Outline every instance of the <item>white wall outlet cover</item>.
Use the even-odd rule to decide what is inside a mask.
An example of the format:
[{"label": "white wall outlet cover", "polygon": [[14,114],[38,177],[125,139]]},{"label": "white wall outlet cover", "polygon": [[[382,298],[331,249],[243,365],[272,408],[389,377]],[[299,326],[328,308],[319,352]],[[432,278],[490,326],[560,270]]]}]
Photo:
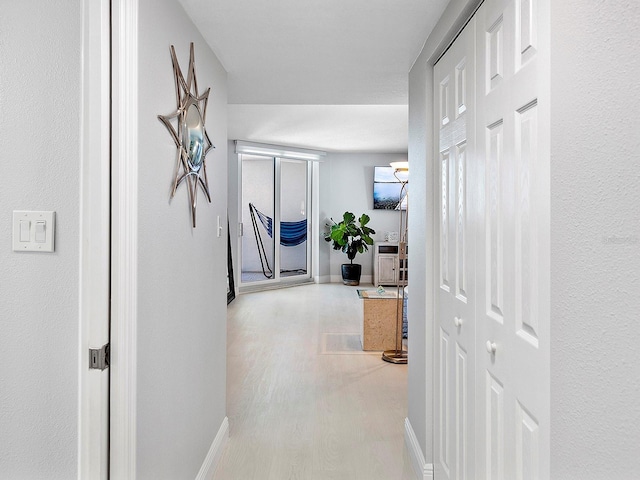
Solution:
[{"label": "white wall outlet cover", "polygon": [[54,252],[55,225],[55,211],[13,211],[13,251]]}]

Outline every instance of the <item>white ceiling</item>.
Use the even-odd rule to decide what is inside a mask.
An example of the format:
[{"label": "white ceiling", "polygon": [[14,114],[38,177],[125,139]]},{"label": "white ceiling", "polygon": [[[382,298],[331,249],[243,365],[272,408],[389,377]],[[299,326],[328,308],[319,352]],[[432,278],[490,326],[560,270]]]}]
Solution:
[{"label": "white ceiling", "polygon": [[394,153],[407,152],[407,136],[408,122],[406,105],[230,105],[228,138],[330,151],[385,152]]},{"label": "white ceiling", "polygon": [[448,0],[281,0],[268,2],[261,0],[179,0],[228,72],[229,138],[338,151],[398,152],[407,150],[407,119],[408,73],[425,40],[447,4]]}]

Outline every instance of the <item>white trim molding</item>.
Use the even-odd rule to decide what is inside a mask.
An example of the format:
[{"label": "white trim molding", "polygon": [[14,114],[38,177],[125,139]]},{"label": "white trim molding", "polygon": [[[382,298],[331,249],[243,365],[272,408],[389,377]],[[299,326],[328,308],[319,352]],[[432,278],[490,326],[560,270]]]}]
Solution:
[{"label": "white trim molding", "polygon": [[414,472],[416,473],[416,478],[420,480],[434,480],[434,471],[433,464],[427,464],[423,453],[411,424],[408,418],[405,418],[405,444],[408,450]]},{"label": "white trim molding", "polygon": [[236,154],[249,154],[273,157],[314,161],[320,161],[326,154],[326,152],[295,147],[266,144],[251,142],[236,140],[235,143],[236,147],[235,150]]},{"label": "white trim molding", "polygon": [[114,0],[112,6],[113,65],[112,80],[113,95],[112,140],[112,303],[111,332],[111,397],[110,478],[115,480],[136,478],[137,347],[137,308],[138,194],[138,0]]},{"label": "white trim molding", "polygon": [[219,429],[207,454],[199,472],[196,477],[196,480],[212,480],[221,457],[229,438],[229,422],[227,417],[225,417]]},{"label": "white trim molding", "polygon": [[106,480],[108,476],[109,454],[109,370],[89,370],[89,348],[101,348],[109,339],[110,183],[110,0],[99,0],[82,4],[83,29],[82,50],[82,97],[80,185],[80,234],[79,245],[80,258],[79,281],[79,366],[78,479]]}]

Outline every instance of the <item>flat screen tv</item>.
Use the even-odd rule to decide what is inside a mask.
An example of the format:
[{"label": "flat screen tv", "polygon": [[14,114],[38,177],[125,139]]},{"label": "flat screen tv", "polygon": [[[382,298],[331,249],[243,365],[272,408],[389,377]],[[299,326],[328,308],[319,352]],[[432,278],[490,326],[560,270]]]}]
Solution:
[{"label": "flat screen tv", "polygon": [[400,197],[402,186],[400,179],[404,181],[408,180],[408,172],[398,172],[398,179],[394,174],[394,169],[389,166],[376,166],[374,169],[374,182],[373,187],[374,209],[398,210],[402,209],[406,209],[406,204],[407,200],[406,195],[408,184],[406,185],[402,200]]}]

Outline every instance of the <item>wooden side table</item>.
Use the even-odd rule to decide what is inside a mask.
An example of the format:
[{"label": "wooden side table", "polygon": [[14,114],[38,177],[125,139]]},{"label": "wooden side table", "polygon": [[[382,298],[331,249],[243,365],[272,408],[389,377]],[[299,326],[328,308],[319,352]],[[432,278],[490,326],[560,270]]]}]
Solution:
[{"label": "wooden side table", "polygon": [[399,345],[402,345],[402,299],[398,300],[397,291],[387,291],[381,294],[374,290],[370,290],[358,289],[358,295],[363,301],[363,320],[361,332],[361,341],[364,351],[378,351],[391,350],[396,348],[396,338]]}]

